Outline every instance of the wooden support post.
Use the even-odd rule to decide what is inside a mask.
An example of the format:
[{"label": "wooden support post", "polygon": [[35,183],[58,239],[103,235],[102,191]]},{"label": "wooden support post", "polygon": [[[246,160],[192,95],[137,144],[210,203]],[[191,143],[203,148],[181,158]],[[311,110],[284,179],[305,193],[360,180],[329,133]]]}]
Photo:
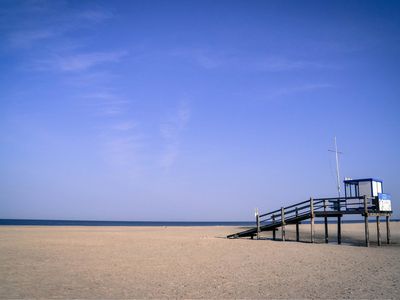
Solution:
[{"label": "wooden support post", "polygon": [[282,230],[282,241],[285,241],[285,211],[283,207],[281,207],[281,214]]},{"label": "wooden support post", "polygon": [[311,243],[314,243],[314,203],[313,198],[310,198],[310,208],[311,224]]},{"label": "wooden support post", "polygon": [[[276,228],[274,228],[273,231],[273,240],[276,240]],[[275,215],[272,215],[272,223],[275,223]]]},{"label": "wooden support post", "polygon": [[325,227],[325,243],[328,243],[328,219],[326,213],[326,208],[327,208],[326,204],[326,200],[324,200],[324,211],[325,215],[324,219]]},{"label": "wooden support post", "polygon": [[[337,240],[338,244],[341,244],[341,218],[340,214],[337,218]],[[337,202],[336,206],[336,210],[340,212],[341,210],[340,203],[340,199],[338,199]]]},{"label": "wooden support post", "polygon": [[380,226],[380,216],[378,216],[380,215],[376,216],[377,230],[377,238],[378,246],[381,246],[381,241]]},{"label": "wooden support post", "polygon": [[365,195],[364,198],[364,213],[365,231],[365,239],[366,247],[369,247],[369,231],[368,216],[368,212],[367,199]]},{"label": "wooden support post", "polygon": [[[296,241],[299,242],[299,222],[297,222],[296,225]],[[296,206],[296,219],[298,216],[298,209]]]},{"label": "wooden support post", "polygon": [[257,207],[255,214],[256,218],[257,230],[257,239],[260,239],[260,225],[259,214],[258,209]]},{"label": "wooden support post", "polygon": [[390,244],[391,240],[390,229],[390,215],[387,215],[386,218],[386,223],[387,239],[387,244]]}]

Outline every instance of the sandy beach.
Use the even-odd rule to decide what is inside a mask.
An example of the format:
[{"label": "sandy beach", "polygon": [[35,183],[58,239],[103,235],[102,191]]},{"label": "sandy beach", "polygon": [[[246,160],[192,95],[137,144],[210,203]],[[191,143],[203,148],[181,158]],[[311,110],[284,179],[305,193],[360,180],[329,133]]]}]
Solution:
[{"label": "sandy beach", "polygon": [[[301,235],[303,242],[241,239],[233,240],[226,239],[225,235],[239,231],[239,227],[50,227],[6,226],[0,227],[0,299],[29,298],[223,298],[400,298],[400,223],[392,222],[391,227],[393,244],[377,247],[376,240],[375,224],[370,224],[371,248],[363,247],[364,232],[363,224],[343,224],[343,246],[335,243],[335,225],[330,225],[331,243],[325,244],[323,238],[323,225],[316,225],[316,244],[309,244],[309,225],[301,225]],[[287,226],[287,238],[294,240],[294,227]],[[382,230],[382,238],[385,243],[386,231]]]}]

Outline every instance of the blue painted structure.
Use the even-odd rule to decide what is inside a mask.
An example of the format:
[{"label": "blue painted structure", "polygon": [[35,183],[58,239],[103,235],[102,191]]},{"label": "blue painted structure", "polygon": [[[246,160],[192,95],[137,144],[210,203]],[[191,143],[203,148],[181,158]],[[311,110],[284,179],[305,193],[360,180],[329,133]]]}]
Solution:
[{"label": "blue painted structure", "polygon": [[[365,178],[361,179],[350,179],[344,180],[345,192],[345,197],[358,197],[366,195],[366,196],[370,197],[374,197],[378,196],[379,193],[383,193],[383,181],[379,179],[371,178]],[[369,183],[370,185],[370,193],[368,194],[360,194],[360,183]],[[374,183],[379,183],[381,188],[380,190],[375,193],[374,192],[373,187]]]},{"label": "blue painted structure", "polygon": [[[391,195],[383,192],[383,181],[379,179],[371,178],[365,178],[361,179],[348,179],[344,180],[345,192],[345,197],[360,197],[367,196],[367,202],[369,209],[376,209],[380,211],[391,211]],[[362,205],[360,202],[360,208]],[[353,205],[352,209],[355,209]]]}]

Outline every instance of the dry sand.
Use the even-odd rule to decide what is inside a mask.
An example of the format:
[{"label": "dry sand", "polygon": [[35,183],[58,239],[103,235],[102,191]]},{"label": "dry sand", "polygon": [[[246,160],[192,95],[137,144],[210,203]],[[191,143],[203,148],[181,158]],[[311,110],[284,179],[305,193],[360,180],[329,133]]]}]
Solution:
[{"label": "dry sand", "polygon": [[[180,298],[400,298],[400,223],[391,223],[393,245],[378,247],[373,242],[370,248],[362,247],[363,237],[363,224],[343,224],[344,245],[323,244],[323,225],[316,225],[317,244],[245,239],[229,240],[224,237],[241,229],[237,227],[32,227],[0,227],[0,298]],[[302,241],[309,239],[309,225],[302,225]],[[375,225],[371,223],[371,241],[376,241]],[[293,239],[293,226],[288,226],[288,237]],[[331,232],[336,231],[335,226],[330,225]],[[382,237],[387,233],[383,230]]]}]

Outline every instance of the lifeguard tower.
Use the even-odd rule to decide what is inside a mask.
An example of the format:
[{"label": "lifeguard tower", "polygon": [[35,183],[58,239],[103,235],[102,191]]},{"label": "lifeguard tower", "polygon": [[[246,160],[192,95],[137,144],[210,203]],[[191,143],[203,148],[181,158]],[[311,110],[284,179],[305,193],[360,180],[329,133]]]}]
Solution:
[{"label": "lifeguard tower", "polygon": [[356,179],[345,178],[344,182],[345,190],[345,197],[321,198],[317,199],[313,198],[263,214],[256,213],[256,227],[240,232],[228,235],[227,238],[254,237],[260,238],[260,231],[272,231],[272,238],[276,240],[276,230],[280,227],[282,236],[282,241],[285,241],[285,227],[292,224],[296,226],[296,241],[300,240],[299,224],[303,221],[310,220],[311,234],[311,242],[314,242],[314,218],[324,218],[325,236],[325,242],[328,243],[328,218],[337,218],[337,236],[338,244],[341,244],[341,220],[343,216],[356,215],[364,217],[365,233],[365,240],[366,246],[369,246],[369,217],[376,217],[377,231],[377,245],[381,246],[380,221],[381,216],[386,218],[386,238],[387,244],[390,244],[390,217],[392,213],[391,200],[391,195],[383,193],[383,184],[382,180],[372,178]]}]

